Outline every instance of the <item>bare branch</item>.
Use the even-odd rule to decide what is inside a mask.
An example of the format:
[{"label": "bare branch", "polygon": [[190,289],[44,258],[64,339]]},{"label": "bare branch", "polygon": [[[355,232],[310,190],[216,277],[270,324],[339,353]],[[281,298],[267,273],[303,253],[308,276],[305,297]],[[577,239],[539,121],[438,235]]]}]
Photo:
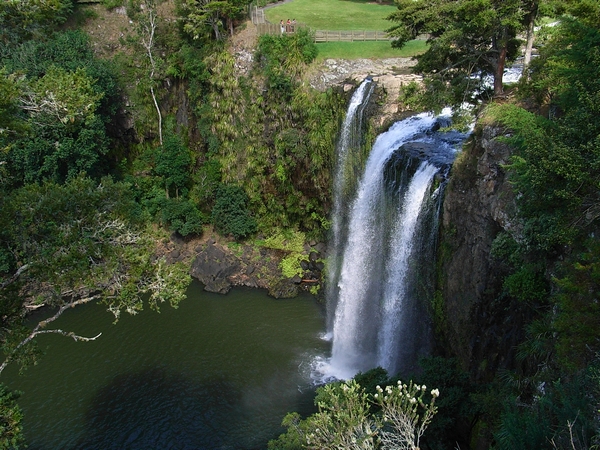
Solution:
[{"label": "bare branch", "polygon": [[18,270],[8,279],[0,283],[0,289],[2,289],[6,287],[16,281],[23,272],[29,268],[29,264],[25,264],[18,268]]},{"label": "bare branch", "polygon": [[59,334],[68,337],[70,337],[76,341],[81,341],[86,342],[95,340],[102,335],[102,331],[93,337],[86,337],[78,335],[72,332],[68,332],[60,329],[53,329],[51,330],[41,330],[37,332],[37,335],[44,334]]},{"label": "bare branch", "polygon": [[57,319],[67,310],[76,306],[88,303],[100,297],[98,295],[88,297],[76,300],[67,303],[61,306],[55,314],[47,319],[40,321],[34,328],[31,333],[16,346],[6,358],[4,362],[0,366],[0,374],[4,370],[9,363],[13,360],[13,356],[17,351],[30,342],[38,335],[52,333],[61,334],[72,338],[77,341],[88,341],[97,339],[101,334],[101,333],[92,338],[88,338],[76,335],[73,333],[64,332],[63,330],[45,330],[44,328],[49,324],[53,322]]}]

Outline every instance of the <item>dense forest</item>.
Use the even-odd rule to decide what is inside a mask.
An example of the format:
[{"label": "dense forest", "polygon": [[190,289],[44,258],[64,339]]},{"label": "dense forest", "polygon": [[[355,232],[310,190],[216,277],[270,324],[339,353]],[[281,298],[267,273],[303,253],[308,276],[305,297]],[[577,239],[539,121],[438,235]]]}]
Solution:
[{"label": "dense forest", "polygon": [[[186,264],[168,264],[158,251],[159,243],[173,233],[186,240],[202,234],[208,228],[238,241],[268,236],[324,238],[327,234],[334,146],[346,98],[340,91],[316,92],[301,81],[318,53],[309,32],[260,37],[250,74],[240,75],[228,47],[231,35],[244,25],[248,5],[243,1],[103,1],[104,8],[123,8],[131,25],[116,49],[101,55],[82,26],[94,13],[71,0],[6,0],[0,6],[0,344],[4,357],[0,372],[10,363],[28,365],[41,355],[34,338],[43,333],[60,333],[80,341],[95,339],[48,327],[66,309],[101,300],[116,317],[167,302],[175,307],[184,297],[190,274]],[[406,86],[399,101],[414,110],[437,110],[445,106],[474,105],[477,121],[474,136],[491,123],[505,130],[503,139],[514,149],[508,171],[518,206],[513,233],[498,233],[492,251],[503,268],[503,284],[495,303],[519,306],[517,313],[525,317],[524,337],[509,368],[482,376],[461,365],[448,348],[421,362],[422,370],[408,385],[377,368],[351,381],[324,386],[317,394],[318,413],[305,419],[291,413],[284,421],[289,431],[269,446],[273,448],[402,448],[591,449],[600,445],[599,275],[600,161],[600,7],[596,0],[500,0],[396,1],[399,10],[389,18],[395,47],[419,35],[428,35],[429,50],[418,58],[416,69],[425,82]],[[0,387],[0,448],[18,448],[24,444],[17,394]],[[502,70],[534,42],[540,54],[526,63],[521,83],[508,89],[502,85]],[[26,312],[41,305],[55,306],[56,313],[32,329],[24,326]],[[536,33],[534,26],[551,17],[553,24]],[[397,432],[408,423],[407,435]]]}]

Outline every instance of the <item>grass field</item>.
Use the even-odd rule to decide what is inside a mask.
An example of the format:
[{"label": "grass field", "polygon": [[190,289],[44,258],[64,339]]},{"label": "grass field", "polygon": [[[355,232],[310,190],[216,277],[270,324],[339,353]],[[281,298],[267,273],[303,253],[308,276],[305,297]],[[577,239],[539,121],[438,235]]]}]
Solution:
[{"label": "grass field", "polygon": [[375,42],[371,41],[365,42],[338,42],[318,43],[317,48],[319,53],[317,59],[321,61],[328,58],[337,59],[348,59],[371,58],[380,59],[385,58],[410,57],[426,52],[427,46],[424,40],[415,40],[407,43],[405,47],[401,49],[392,48],[389,41],[381,41]]},{"label": "grass field", "polygon": [[398,8],[390,4],[378,4],[370,0],[292,0],[294,1],[270,8],[265,11],[267,20],[272,23],[279,23],[280,20],[295,19],[300,23],[304,23],[314,30],[354,30],[383,31],[393,25],[385,18]]}]

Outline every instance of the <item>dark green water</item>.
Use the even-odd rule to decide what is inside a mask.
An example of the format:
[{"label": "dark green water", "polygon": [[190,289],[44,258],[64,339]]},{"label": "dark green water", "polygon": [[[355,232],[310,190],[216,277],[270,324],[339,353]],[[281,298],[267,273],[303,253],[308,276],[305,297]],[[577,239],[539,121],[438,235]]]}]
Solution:
[{"label": "dark green water", "polygon": [[8,367],[1,380],[11,388],[23,391],[20,403],[26,415],[24,423],[30,450],[63,449],[260,449],[281,432],[280,423],[287,411],[311,412],[314,392],[310,378],[310,365],[314,357],[328,353],[327,344],[318,337],[325,327],[323,313],[312,297],[306,296],[290,300],[274,300],[260,290],[237,289],[224,296],[203,292],[200,283],[193,282],[187,297],[177,310],[164,306],[160,314],[149,310],[135,316],[123,316],[117,325],[112,325],[112,316],[100,305],[86,305],[65,313],[55,326],[89,336],[102,332],[102,336],[95,342],[75,342],[62,336],[42,336],[39,341],[46,354],[37,366],[29,368],[23,376],[18,376],[16,367]]}]

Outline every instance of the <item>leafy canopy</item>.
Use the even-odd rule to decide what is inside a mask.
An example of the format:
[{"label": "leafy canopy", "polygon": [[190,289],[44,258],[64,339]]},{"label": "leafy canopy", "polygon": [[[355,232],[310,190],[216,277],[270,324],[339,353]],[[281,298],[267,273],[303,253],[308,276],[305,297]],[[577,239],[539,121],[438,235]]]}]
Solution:
[{"label": "leafy canopy", "polygon": [[429,46],[426,52],[416,57],[418,62],[414,70],[424,74],[427,96],[425,102],[427,107],[435,109],[448,105],[459,105],[465,102],[476,101],[479,96],[486,92],[485,76],[491,75],[494,80],[494,95],[502,95],[502,77],[505,64],[518,56],[519,44],[517,35],[523,28],[522,24],[529,6],[525,0],[397,0],[397,11],[388,16],[388,20],[396,23],[387,30],[392,40],[392,47],[402,47],[410,40],[425,34]]}]

